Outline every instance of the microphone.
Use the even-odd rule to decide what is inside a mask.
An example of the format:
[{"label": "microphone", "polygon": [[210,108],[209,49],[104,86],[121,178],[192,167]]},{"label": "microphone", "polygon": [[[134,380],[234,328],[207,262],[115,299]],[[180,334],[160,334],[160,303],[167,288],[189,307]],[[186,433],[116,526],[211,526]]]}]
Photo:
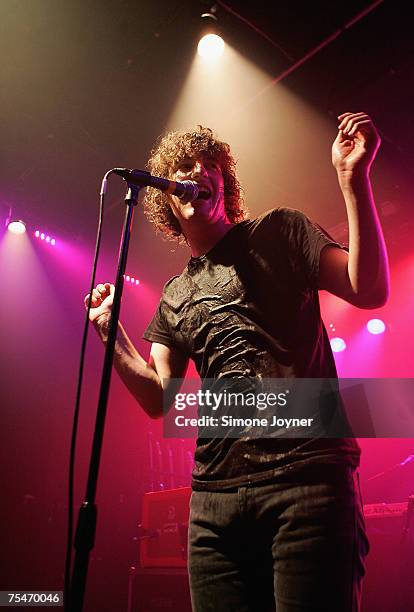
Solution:
[{"label": "microphone", "polygon": [[191,202],[197,199],[199,194],[199,190],[198,186],[195,182],[187,180],[182,182],[170,180],[152,175],[148,172],[136,169],[116,168],[112,171],[123,178],[127,182],[139,186],[149,186],[175,196],[184,202]]}]

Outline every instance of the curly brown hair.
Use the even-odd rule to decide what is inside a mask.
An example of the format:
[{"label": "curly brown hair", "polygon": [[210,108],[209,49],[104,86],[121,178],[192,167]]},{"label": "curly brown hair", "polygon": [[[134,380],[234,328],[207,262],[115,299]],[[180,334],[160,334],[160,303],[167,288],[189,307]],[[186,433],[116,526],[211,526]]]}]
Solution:
[{"label": "curly brown hair", "polygon": [[[211,129],[198,125],[196,130],[187,132],[171,132],[162,137],[157,145],[151,153],[147,166],[150,173],[165,178],[171,178],[174,166],[184,158],[191,158],[201,154],[216,160],[220,163],[224,181],[224,188],[225,208],[229,222],[238,223],[244,219],[247,212],[244,207],[240,184],[236,172],[236,163],[230,151],[230,146],[217,138]],[[164,192],[148,187],[144,200],[145,214],[152,223],[169,238],[176,238],[182,236],[182,231],[177,219],[172,213],[167,196]]]}]

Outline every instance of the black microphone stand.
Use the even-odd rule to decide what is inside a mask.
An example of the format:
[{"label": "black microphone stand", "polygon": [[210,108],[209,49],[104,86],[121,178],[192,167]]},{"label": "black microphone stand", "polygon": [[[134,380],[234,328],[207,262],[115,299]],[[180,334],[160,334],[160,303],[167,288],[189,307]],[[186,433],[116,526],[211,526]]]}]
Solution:
[{"label": "black microphone stand", "polygon": [[90,553],[94,545],[96,527],[97,509],[95,498],[106,414],[114,352],[117,333],[122,293],[134,210],[141,187],[131,184],[128,181],[128,189],[125,200],[127,206],[122,233],[118,261],[118,267],[115,287],[115,291],[108,332],[98,405],[85,499],[80,507],[74,545],[76,551],[71,582],[69,592],[69,602],[65,603],[65,608],[71,612],[82,612]]}]

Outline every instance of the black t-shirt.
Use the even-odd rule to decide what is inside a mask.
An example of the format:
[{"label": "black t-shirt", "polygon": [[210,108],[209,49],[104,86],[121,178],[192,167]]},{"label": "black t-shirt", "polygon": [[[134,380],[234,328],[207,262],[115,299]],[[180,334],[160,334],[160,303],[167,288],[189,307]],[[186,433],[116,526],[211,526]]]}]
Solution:
[{"label": "black t-shirt", "polygon": [[[153,319],[144,334],[144,339],[177,348],[194,362],[201,379],[227,377],[296,378],[337,378],[337,373],[328,337],[320,315],[318,292],[319,259],[322,249],[329,244],[339,246],[301,212],[286,208],[278,208],[263,214],[256,219],[242,222],[234,226],[206,255],[191,259],[181,275],[174,277],[165,285],[161,300]],[[279,473],[312,462],[347,462],[358,466],[360,450],[355,440],[346,438],[334,439],[215,438],[197,440],[192,486],[197,489],[218,490],[276,478]]]}]

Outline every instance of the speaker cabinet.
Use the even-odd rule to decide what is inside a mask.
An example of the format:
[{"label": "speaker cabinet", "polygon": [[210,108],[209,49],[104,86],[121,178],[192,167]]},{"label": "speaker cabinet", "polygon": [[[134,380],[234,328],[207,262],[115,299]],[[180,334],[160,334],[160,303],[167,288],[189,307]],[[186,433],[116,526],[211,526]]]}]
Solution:
[{"label": "speaker cabinet", "polygon": [[[385,504],[373,504],[364,506],[364,511],[369,541],[371,549],[366,562],[367,571],[364,583],[362,598],[362,612],[405,612],[414,611],[414,526],[412,518],[412,504],[414,500],[410,498],[409,503]],[[408,514],[407,508],[411,508]]]}]

